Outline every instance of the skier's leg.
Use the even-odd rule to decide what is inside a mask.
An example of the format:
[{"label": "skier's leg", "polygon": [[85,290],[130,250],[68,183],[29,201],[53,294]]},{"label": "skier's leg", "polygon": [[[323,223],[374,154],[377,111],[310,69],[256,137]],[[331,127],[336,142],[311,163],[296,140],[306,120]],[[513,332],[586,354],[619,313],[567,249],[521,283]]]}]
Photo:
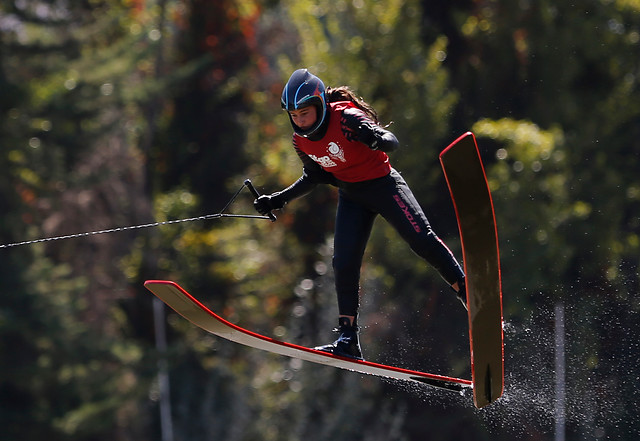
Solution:
[{"label": "skier's leg", "polygon": [[338,329],[339,338],[331,344],[314,348],[338,355],[362,359],[362,354],[358,337],[357,317],[359,305],[359,288],[360,270],[363,256],[376,214],[366,209],[359,204],[345,197],[341,191],[337,210],[334,243],[334,253],[333,264],[339,313]]},{"label": "skier's leg", "polygon": [[357,316],[359,304],[359,286],[361,265],[367,242],[369,238],[376,214],[345,196],[340,192],[336,218],[333,265],[339,312],[341,316],[353,317]]},{"label": "skier's leg", "polygon": [[424,259],[437,270],[444,280],[448,282],[461,298],[466,298],[462,289],[464,285],[464,273],[460,265],[450,250],[434,232],[423,210],[403,178],[394,170],[391,175],[395,182],[394,187],[386,186],[386,191],[379,195],[377,199],[380,203],[380,213],[398,232],[409,245],[413,251]]}]

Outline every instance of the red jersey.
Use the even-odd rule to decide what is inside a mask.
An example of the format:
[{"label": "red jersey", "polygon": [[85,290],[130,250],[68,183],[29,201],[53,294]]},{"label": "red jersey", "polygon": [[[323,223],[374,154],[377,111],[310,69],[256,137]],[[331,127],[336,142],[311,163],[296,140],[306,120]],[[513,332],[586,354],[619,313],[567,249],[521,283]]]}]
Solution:
[{"label": "red jersey", "polygon": [[385,176],[390,173],[391,169],[389,158],[385,152],[378,150],[373,150],[361,142],[348,139],[345,134],[346,130],[341,122],[342,111],[348,108],[358,108],[353,102],[342,101],[329,103],[329,122],[326,133],[320,141],[314,141],[294,134],[294,145],[308,156],[325,170],[335,176],[338,180],[346,182],[359,182],[374,179]]}]

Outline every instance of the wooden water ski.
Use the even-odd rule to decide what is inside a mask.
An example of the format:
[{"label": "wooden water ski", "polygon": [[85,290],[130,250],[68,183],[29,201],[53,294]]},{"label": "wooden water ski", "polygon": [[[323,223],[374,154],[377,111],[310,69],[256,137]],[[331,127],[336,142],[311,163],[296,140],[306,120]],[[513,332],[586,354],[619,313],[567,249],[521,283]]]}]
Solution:
[{"label": "wooden water ski", "polygon": [[249,331],[227,321],[210,310],[176,283],[171,281],[150,280],[145,283],[145,287],[178,313],[195,325],[215,335],[246,346],[294,358],[366,374],[424,384],[452,391],[460,392],[471,388],[471,381],[405,369],[397,367],[343,357],[281,341]]},{"label": "wooden water ski", "polygon": [[460,232],[466,278],[470,339],[472,377],[475,405],[480,409],[496,400],[502,395],[504,386],[502,308],[501,281],[497,232],[492,200],[484,169],[475,138],[471,132],[467,132],[442,151],[440,159],[454,204]]}]

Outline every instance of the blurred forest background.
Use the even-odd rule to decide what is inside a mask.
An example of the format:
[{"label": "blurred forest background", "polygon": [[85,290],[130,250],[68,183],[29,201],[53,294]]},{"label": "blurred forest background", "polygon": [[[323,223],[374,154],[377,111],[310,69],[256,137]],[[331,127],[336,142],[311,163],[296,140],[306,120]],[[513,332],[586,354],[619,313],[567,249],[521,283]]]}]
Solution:
[{"label": "blurred forest background", "polygon": [[[248,177],[263,193],[280,190],[301,175],[300,163],[290,145],[291,127],[279,104],[282,86],[294,68],[308,67],[329,85],[349,84],[372,104],[402,142],[391,161],[404,174],[440,235],[460,257],[457,223],[438,161],[439,152],[468,129],[477,135],[494,198],[501,248],[505,326],[506,388],[504,398],[482,411],[475,410],[470,397],[394,383],[248,349],[208,335],[166,309],[166,349],[154,319],[154,299],[141,285],[145,279],[173,279],[232,322],[297,344],[314,345],[331,341],[336,311],[330,266],[336,190],[325,186],[286,207],[276,223],[252,219],[225,219],[187,222],[0,249],[0,439],[65,441],[354,440],[564,440],[637,440],[640,435],[639,401],[640,125],[640,0],[453,0],[78,0],[0,0],[0,244],[218,213]],[[384,222],[378,222],[368,248],[362,282],[362,343],[367,359],[452,376],[470,377],[466,315],[443,281],[414,255]],[[556,406],[555,310],[565,315],[566,399]],[[253,214],[252,198],[245,189],[231,207],[233,213]]]}]

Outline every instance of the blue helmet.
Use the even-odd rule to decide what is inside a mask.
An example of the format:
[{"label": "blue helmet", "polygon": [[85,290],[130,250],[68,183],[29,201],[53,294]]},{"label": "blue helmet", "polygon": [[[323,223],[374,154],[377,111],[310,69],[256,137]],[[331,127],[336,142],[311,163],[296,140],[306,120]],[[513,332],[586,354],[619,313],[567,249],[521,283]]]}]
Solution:
[{"label": "blue helmet", "polygon": [[316,123],[310,128],[304,131],[294,123],[290,116],[291,123],[296,134],[305,137],[309,137],[316,133],[323,125],[327,117],[327,106],[325,96],[325,87],[323,82],[316,76],[312,74],[306,69],[297,69],[291,76],[283,90],[281,101],[282,108],[288,111],[295,110],[312,105],[316,106],[318,117]]}]

